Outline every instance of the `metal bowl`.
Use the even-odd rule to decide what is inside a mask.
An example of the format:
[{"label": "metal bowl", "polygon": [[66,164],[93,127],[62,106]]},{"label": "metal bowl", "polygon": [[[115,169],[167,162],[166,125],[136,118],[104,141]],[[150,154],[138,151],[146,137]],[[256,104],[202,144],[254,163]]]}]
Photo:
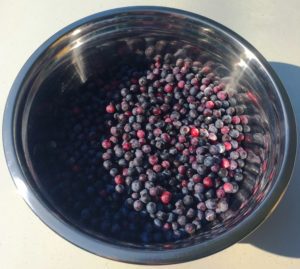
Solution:
[{"label": "metal bowl", "polygon": [[[145,264],[163,264],[183,262],[207,256],[223,249],[239,241],[253,231],[273,210],[285,191],[293,169],[296,151],[296,130],[294,114],[285,90],[278,78],[265,59],[245,40],[225,27],[202,16],[179,10],[160,7],[130,7],[106,11],[82,19],[66,27],[54,35],[38,48],[28,60],[19,73],[11,89],[5,109],[3,128],[3,141],[8,168],[19,191],[25,200],[38,217],[52,229],[70,242],[97,255],[125,262]],[[119,241],[83,228],[68,217],[60,207],[54,203],[49,191],[44,183],[51,173],[47,157],[47,148],[42,148],[52,132],[57,128],[54,116],[56,104],[65,92],[70,92],[82,84],[91,76],[108,68],[120,57],[118,44],[125,44],[130,52],[138,53],[141,48],[136,40],[143,44],[163,40],[174,43],[183,54],[199,56],[201,61],[214,61],[213,71],[228,81],[228,90],[234,90],[242,86],[245,91],[237,93],[242,99],[246,94],[245,103],[251,96],[252,104],[244,103],[251,117],[251,125],[255,132],[248,141],[248,148],[254,155],[247,160],[247,177],[240,191],[239,196],[243,202],[230,209],[222,225],[217,225],[207,232],[200,233],[192,237],[167,244],[136,244]],[[263,164],[257,164],[257,157]]]}]

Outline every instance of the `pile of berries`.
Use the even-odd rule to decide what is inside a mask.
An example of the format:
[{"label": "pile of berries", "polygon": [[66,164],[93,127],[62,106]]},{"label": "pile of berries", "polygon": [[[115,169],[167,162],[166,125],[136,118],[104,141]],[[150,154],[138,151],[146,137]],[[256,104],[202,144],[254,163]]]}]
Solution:
[{"label": "pile of berries", "polygon": [[[145,242],[175,240],[195,233],[218,219],[219,215],[230,209],[230,199],[239,189],[239,183],[244,180],[243,171],[248,153],[243,146],[245,135],[251,131],[243,106],[239,104],[236,98],[227,93],[226,87],[208,66],[203,66],[200,62],[187,58],[170,62],[167,55],[156,55],[145,72],[132,72],[113,87],[114,100],[107,100],[106,106],[102,108],[106,114],[104,123],[110,132],[101,139],[103,163],[99,163],[109,172],[110,194],[119,197],[121,206],[126,207],[127,212],[133,212],[146,220],[140,228],[140,239]],[[155,239],[153,231],[157,231],[161,234]]]},{"label": "pile of berries", "polygon": [[[225,81],[214,73],[214,64],[188,46],[173,41],[139,40],[135,43],[117,42],[116,46],[111,46],[111,53],[103,54],[100,60],[107,54],[107,62],[114,57],[109,68],[103,68],[80,87],[60,95],[56,103],[51,101],[52,110],[45,105],[45,114],[41,113],[41,123],[45,122],[44,128],[39,127],[35,150],[36,156],[46,156],[46,160],[38,157],[36,162],[44,179],[43,183],[57,207],[74,224],[95,236],[104,236],[127,242],[149,244],[175,241],[207,231],[214,227],[222,225],[230,212],[234,212],[235,201],[243,203],[250,196],[261,165],[261,159],[249,150],[248,139],[253,136],[254,143],[263,145],[263,136],[258,127],[253,124],[253,112],[248,104],[256,100],[239,89],[230,92]],[[56,128],[48,132],[47,126],[55,123]],[[249,166],[251,157],[256,166]],[[45,121],[47,117],[51,118],[51,122]],[[248,189],[244,190],[244,185],[249,185]]]}]

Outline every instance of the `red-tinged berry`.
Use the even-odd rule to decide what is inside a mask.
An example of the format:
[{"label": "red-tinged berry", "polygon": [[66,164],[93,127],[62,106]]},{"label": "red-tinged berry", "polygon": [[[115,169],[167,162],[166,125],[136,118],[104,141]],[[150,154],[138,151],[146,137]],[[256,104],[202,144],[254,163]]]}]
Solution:
[{"label": "red-tinged berry", "polygon": [[233,116],[232,119],[232,123],[237,125],[238,124],[242,121],[241,120],[239,116]]},{"label": "red-tinged berry", "polygon": [[103,141],[102,142],[102,146],[104,149],[108,149],[111,148],[112,144],[110,140],[106,139]]},{"label": "red-tinged berry", "polygon": [[221,133],[224,134],[228,134],[230,132],[230,128],[227,126],[225,126],[221,128]]},{"label": "red-tinged berry", "polygon": [[196,156],[192,155],[190,155],[189,158],[189,162],[190,164],[194,162],[195,160],[196,162]]},{"label": "red-tinged berry", "polygon": [[157,116],[161,114],[161,109],[159,108],[154,108],[152,112],[153,112],[153,114]]},{"label": "red-tinged berry", "polygon": [[113,104],[111,102],[110,104],[106,106],[106,112],[109,113],[114,113],[115,112],[115,108]]},{"label": "red-tinged berry", "polygon": [[200,133],[200,132],[198,128],[192,127],[190,132],[191,134],[191,136],[195,137],[199,137]]},{"label": "red-tinged berry", "polygon": [[125,143],[124,142],[122,146],[125,151],[127,151],[131,150],[132,147],[131,144],[132,143],[126,142]]},{"label": "red-tinged berry", "polygon": [[128,168],[123,168],[122,173],[122,174],[124,177],[128,176]]},{"label": "red-tinged berry", "polygon": [[148,159],[149,163],[152,165],[154,165],[158,163],[158,157],[155,155],[151,155]]},{"label": "red-tinged berry", "polygon": [[239,134],[238,138],[236,140],[239,142],[241,142],[245,140],[245,136],[243,134]]},{"label": "red-tinged berry", "polygon": [[171,84],[167,84],[166,86],[165,84],[164,91],[167,93],[172,93],[173,91],[173,86]]},{"label": "red-tinged berry", "polygon": [[141,145],[142,147],[145,143],[146,145],[146,139],[144,138],[139,138],[139,142]]},{"label": "red-tinged berry", "polygon": [[170,135],[166,133],[162,133],[161,136],[162,140],[167,143],[169,143],[171,139]]},{"label": "red-tinged berry", "polygon": [[153,167],[153,171],[155,171],[157,173],[161,172],[162,168],[162,166],[158,164],[155,164]]},{"label": "red-tinged berry", "polygon": [[219,86],[215,86],[213,89],[214,94],[215,93],[218,93],[221,89]]},{"label": "red-tinged berry", "polygon": [[137,137],[140,138],[144,138],[145,136],[145,132],[142,130],[138,130],[137,133]]},{"label": "red-tinged berry", "polygon": [[120,175],[116,175],[118,176],[115,176],[114,180],[117,185],[125,183],[124,182],[124,178]]},{"label": "red-tinged berry", "polygon": [[240,115],[240,119],[242,124],[245,125],[247,125],[249,123],[248,116],[244,115]]},{"label": "red-tinged berry", "polygon": [[170,117],[166,117],[164,121],[167,123],[172,123],[172,119]]},{"label": "red-tinged berry", "polygon": [[215,105],[213,101],[208,101],[205,103],[205,107],[209,109],[213,109]]},{"label": "red-tinged berry", "polygon": [[163,225],[163,229],[166,230],[170,230],[171,228],[171,224],[170,223],[166,223]]},{"label": "red-tinged berry", "polygon": [[226,169],[230,167],[230,161],[228,159],[224,158],[221,160],[221,167]]},{"label": "red-tinged berry", "polygon": [[154,136],[156,136],[157,137],[161,135],[162,134],[162,130],[160,128],[156,128],[156,130],[155,128],[153,132]]},{"label": "red-tinged berry", "polygon": [[202,179],[201,178],[198,174],[195,174],[192,178],[194,183],[200,183]]},{"label": "red-tinged berry", "polygon": [[230,142],[224,142],[225,149],[226,151],[230,151],[232,148],[232,146]]},{"label": "red-tinged berry", "polygon": [[140,88],[140,92],[144,93],[147,92],[147,87],[145,86],[141,86]]},{"label": "red-tinged berry", "polygon": [[218,99],[222,101],[226,100],[228,96],[228,94],[224,91],[219,91],[217,94]]},{"label": "red-tinged berry", "polygon": [[224,198],[226,194],[223,188],[220,188],[216,190],[216,194],[217,198]]},{"label": "red-tinged berry", "polygon": [[185,85],[185,81],[181,80],[182,81],[179,81],[177,85],[179,87],[177,88],[183,89]]},{"label": "red-tinged berry", "polygon": [[188,183],[188,181],[186,180],[182,180],[180,184],[181,187],[187,187]]},{"label": "red-tinged berry", "polygon": [[211,177],[205,177],[203,180],[203,184],[206,188],[210,188],[213,187],[213,181]]},{"label": "red-tinged berry", "polygon": [[161,196],[160,198],[162,203],[165,204],[169,204],[171,200],[172,196],[172,194],[170,192],[166,191],[164,191]]},{"label": "red-tinged berry", "polygon": [[170,165],[169,161],[165,160],[162,162],[162,167],[166,169],[167,169],[171,166]]},{"label": "red-tinged berry", "polygon": [[144,113],[144,109],[143,108],[139,106],[139,107],[136,108],[136,112],[139,116],[140,115]]},{"label": "red-tinged berry", "polygon": [[224,183],[223,188],[226,194],[227,193],[232,193],[233,189],[233,185],[229,182],[225,182],[227,183]]},{"label": "red-tinged berry", "polygon": [[212,141],[216,141],[217,139],[217,138],[216,134],[213,133],[209,133],[208,138],[208,139]]},{"label": "red-tinged berry", "polygon": [[186,141],[186,140],[185,136],[181,135],[179,135],[178,138],[178,142],[181,143],[185,143]]},{"label": "red-tinged berry", "polygon": [[114,136],[112,136],[108,139],[113,143],[116,144],[118,142],[118,138]]},{"label": "red-tinged berry", "polygon": [[182,175],[184,175],[186,172],[186,167],[184,165],[180,165],[178,168],[178,173]]}]

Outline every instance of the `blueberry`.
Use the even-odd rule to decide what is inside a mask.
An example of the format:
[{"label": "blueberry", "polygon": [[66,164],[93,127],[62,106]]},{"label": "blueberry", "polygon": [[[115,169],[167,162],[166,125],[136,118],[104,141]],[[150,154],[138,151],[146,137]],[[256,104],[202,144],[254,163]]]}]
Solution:
[{"label": "blueberry", "polygon": [[235,151],[231,151],[233,152],[230,152],[230,158],[233,160],[237,160],[239,157],[239,153]]},{"label": "blueberry", "polygon": [[185,231],[189,234],[194,234],[196,229],[194,224],[190,223],[187,223],[185,226]]},{"label": "blueberry", "polygon": [[162,227],[162,221],[160,219],[156,218],[154,220],[154,225],[159,228]]},{"label": "blueberry", "polygon": [[188,210],[186,214],[186,217],[192,219],[195,215],[196,213],[194,209],[192,208],[188,209]]},{"label": "blueberry", "polygon": [[127,163],[125,159],[121,159],[118,161],[118,165],[121,167],[126,167]]},{"label": "blueberry", "polygon": [[177,222],[172,222],[171,227],[172,225],[172,229],[175,231],[178,230],[179,226]]},{"label": "blueberry", "polygon": [[183,201],[184,205],[189,206],[193,204],[193,197],[190,195],[185,195],[183,199]]},{"label": "blueberry", "polygon": [[240,150],[239,153],[239,155],[242,160],[246,159],[248,154],[247,153],[245,150]]},{"label": "blueberry", "polygon": [[224,144],[220,144],[220,143],[216,145],[218,153],[223,154],[225,152],[225,148]]},{"label": "blueberry", "polygon": [[237,162],[239,167],[242,168],[245,166],[245,161],[241,159],[238,159]]},{"label": "blueberry", "polygon": [[222,199],[217,203],[216,212],[217,213],[222,213],[227,211],[229,207],[228,203],[226,199]]},{"label": "blueberry", "polygon": [[203,193],[204,189],[204,187],[202,183],[198,183],[194,185],[194,189],[195,193]]},{"label": "blueberry", "polygon": [[140,200],[144,203],[146,204],[151,201],[151,200],[150,196],[146,193],[146,194],[141,195]]},{"label": "blueberry", "polygon": [[200,230],[202,226],[201,223],[201,219],[203,218],[199,218],[199,220],[194,220],[192,223],[195,227],[196,230]]},{"label": "blueberry", "polygon": [[205,211],[205,219],[209,222],[214,221],[216,219],[216,215],[215,211],[209,209]]},{"label": "blueberry", "polygon": [[208,199],[214,198],[215,197],[215,193],[214,189],[209,189],[209,190],[205,192],[205,197]]},{"label": "blueberry", "polygon": [[[221,129],[224,125],[224,121],[223,123],[224,119],[223,117],[223,121],[219,119],[218,118],[215,122],[215,126],[216,128]],[[228,122],[229,121],[225,122],[228,123]]]},{"label": "blueberry", "polygon": [[135,202],[134,200],[133,207],[136,211],[141,211],[143,208],[143,204],[140,200],[136,200]]},{"label": "blueberry", "polygon": [[185,216],[178,216],[177,221],[177,222],[180,226],[184,226],[186,224],[186,220],[187,221]]},{"label": "blueberry", "polygon": [[197,173],[200,175],[205,175],[207,167],[204,165],[200,165],[202,164],[198,165],[197,169]]},{"label": "blueberry", "polygon": [[198,155],[197,154],[196,159],[199,164],[203,164],[204,162],[204,158],[206,158],[202,155]]},{"label": "blueberry", "polygon": [[167,214],[164,212],[160,210],[158,212],[157,210],[156,216],[157,218],[163,221],[165,221],[167,218]]},{"label": "blueberry", "polygon": [[168,213],[167,218],[167,222],[171,223],[175,221],[176,219],[176,218],[175,214],[171,212],[172,213]]},{"label": "blueberry", "polygon": [[151,146],[147,145],[143,145],[142,147],[142,151],[147,154],[151,152]]},{"label": "blueberry", "polygon": [[132,191],[136,192],[140,191],[142,187],[142,183],[140,181],[136,180],[132,182],[131,187]]},{"label": "blueberry", "polygon": [[109,160],[107,160],[103,162],[103,167],[108,170],[111,169],[112,165],[112,162]]},{"label": "blueberry", "polygon": [[146,181],[145,184],[145,188],[149,190],[153,187],[154,187],[154,184],[152,182],[148,181]]},{"label": "blueberry", "polygon": [[238,138],[240,134],[241,133],[237,130],[232,129],[234,130],[230,130],[229,135],[233,138]]},{"label": "blueberry", "polygon": [[154,214],[156,211],[156,204],[153,202],[149,202],[146,206],[147,211],[151,214]]},{"label": "blueberry", "polygon": [[207,167],[211,167],[214,163],[213,162],[213,158],[210,156],[209,156],[205,158],[203,163],[205,163],[203,164]]},{"label": "blueberry", "polygon": [[125,189],[123,185],[116,185],[115,188],[116,192],[119,193],[123,193]]},{"label": "blueberry", "polygon": [[206,208],[208,209],[212,209],[212,210],[216,208],[217,207],[217,203],[216,199],[209,199],[205,201]]},{"label": "blueberry", "polygon": [[111,168],[110,171],[110,175],[114,177],[118,174],[118,169],[116,168]]}]

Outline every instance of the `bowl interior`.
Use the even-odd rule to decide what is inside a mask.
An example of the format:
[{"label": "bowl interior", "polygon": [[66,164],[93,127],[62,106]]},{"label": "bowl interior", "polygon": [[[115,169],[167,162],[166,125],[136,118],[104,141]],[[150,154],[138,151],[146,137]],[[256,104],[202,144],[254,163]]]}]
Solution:
[{"label": "bowl interior", "polygon": [[[204,243],[243,224],[244,219],[251,215],[270,192],[281,167],[285,145],[283,141],[284,135],[284,114],[276,88],[268,73],[255,54],[228,33],[207,21],[201,21],[192,17],[166,12],[142,11],[132,11],[114,15],[108,15],[81,25],[63,35],[47,48],[31,68],[22,84],[18,97],[14,121],[14,132],[17,149],[18,159],[27,178],[28,184],[47,206],[51,212],[63,221],[74,226],[80,231],[104,241],[132,248],[149,249],[174,249]],[[238,98],[241,107],[250,117],[249,124],[252,130],[245,143],[248,153],[244,174],[245,178],[230,210],[223,215],[224,222],[215,224],[208,230],[189,238],[166,244],[153,244],[131,243],[113,238],[100,233],[88,224],[83,223],[73,215],[67,202],[56,197],[54,187],[60,182],[61,188],[65,188],[63,172],[69,169],[57,159],[57,146],[66,142],[59,131],[62,127],[61,113],[65,113],[61,107],[62,100],[72,97],[90,78],[97,77],[99,84],[89,85],[103,91],[109,90],[101,88],[101,80],[110,79],[114,71],[121,65],[143,66],[145,48],[150,44],[158,50],[173,53],[181,58],[190,57],[198,60],[213,70],[226,84],[226,90]],[[99,177],[103,176],[99,170]]]}]

